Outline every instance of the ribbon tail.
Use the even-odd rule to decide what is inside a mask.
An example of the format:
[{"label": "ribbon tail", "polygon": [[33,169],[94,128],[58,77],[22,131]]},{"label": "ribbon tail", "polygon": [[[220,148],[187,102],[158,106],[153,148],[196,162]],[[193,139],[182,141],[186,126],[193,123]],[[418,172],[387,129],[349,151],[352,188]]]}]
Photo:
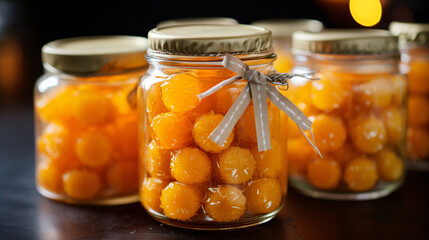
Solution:
[{"label": "ribbon tail", "polygon": [[312,139],[312,141],[309,139],[308,138],[302,129],[298,126],[299,129],[306,139],[309,144],[315,149],[319,156],[323,159],[323,157],[321,153],[317,147],[315,141],[313,133],[310,127],[310,129],[309,129]]},{"label": "ribbon tail", "polygon": [[237,122],[243,114],[247,107],[251,101],[251,96],[249,84],[247,84],[242,91],[226,114],[222,120],[209,136],[209,139],[221,146],[225,144],[227,138],[234,128]]},{"label": "ribbon tail", "polygon": [[289,116],[298,126],[304,130],[307,130],[311,128],[312,123],[298,107],[292,102],[287,98],[280,93],[275,87],[270,84],[266,84],[267,92],[267,96],[271,101],[274,104]]},{"label": "ribbon tail", "polygon": [[[322,158],[323,157],[316,144],[314,138],[311,128],[312,123],[299,108],[295,105],[287,98],[280,93],[275,87],[270,84],[267,84],[267,96],[271,101],[274,104],[280,109],[288,115],[291,120],[295,122],[302,133],[306,139]],[[304,131],[309,130],[311,134],[313,142],[306,136]]]},{"label": "ribbon tail", "polygon": [[270,134],[268,114],[267,100],[266,85],[257,84],[253,83],[250,83],[251,95],[252,95],[254,110],[254,114],[256,130],[258,147],[258,151],[265,151],[271,149]]}]

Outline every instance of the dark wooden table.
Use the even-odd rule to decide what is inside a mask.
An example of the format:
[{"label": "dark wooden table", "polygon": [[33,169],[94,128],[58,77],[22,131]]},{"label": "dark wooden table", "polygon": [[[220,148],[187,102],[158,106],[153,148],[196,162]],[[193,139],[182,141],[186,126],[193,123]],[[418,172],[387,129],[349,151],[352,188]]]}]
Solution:
[{"label": "dark wooden table", "polygon": [[301,195],[296,191],[290,188],[287,198],[287,203],[277,217],[265,224],[242,230],[219,232],[204,232],[179,229],[160,224],[149,217],[138,203],[121,206],[105,207],[93,207],[71,206],[55,202],[41,197],[36,191],[34,179],[34,164],[33,115],[31,106],[0,107],[0,240],[41,239],[188,239],[197,239],[319,239],[429,239],[429,173],[409,172],[405,183],[399,190],[387,197],[381,199],[361,202],[343,202],[312,199]]}]

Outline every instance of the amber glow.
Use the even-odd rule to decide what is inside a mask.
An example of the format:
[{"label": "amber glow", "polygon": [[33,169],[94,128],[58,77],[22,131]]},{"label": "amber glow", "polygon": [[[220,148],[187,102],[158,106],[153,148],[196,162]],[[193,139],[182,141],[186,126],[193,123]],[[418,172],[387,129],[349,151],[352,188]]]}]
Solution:
[{"label": "amber glow", "polygon": [[381,4],[379,0],[350,0],[349,5],[350,11],[352,16],[357,23],[366,27],[370,27],[373,26],[379,22],[381,18],[382,12],[382,8]]}]

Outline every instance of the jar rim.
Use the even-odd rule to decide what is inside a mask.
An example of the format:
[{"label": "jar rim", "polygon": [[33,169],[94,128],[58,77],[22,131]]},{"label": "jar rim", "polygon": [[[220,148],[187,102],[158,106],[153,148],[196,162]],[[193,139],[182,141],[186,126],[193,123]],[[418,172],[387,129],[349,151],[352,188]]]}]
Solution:
[{"label": "jar rim", "polygon": [[[156,51],[149,49],[146,55],[146,59],[149,64],[155,63],[160,63],[164,65],[181,66],[185,65],[189,66],[198,67],[223,67],[222,62],[226,54],[202,55],[175,55],[175,54]],[[276,55],[273,49],[271,49],[268,51],[251,54],[232,54],[236,57],[243,61],[247,64],[252,66],[274,62]]]},{"label": "jar rim", "polygon": [[424,47],[429,48],[429,23],[419,23],[397,22],[393,22],[389,24],[389,29],[392,34],[399,37],[399,42],[400,48],[415,47]]},{"label": "jar rim", "polygon": [[157,28],[150,30],[148,36],[150,44],[149,50],[176,55],[201,55],[210,56],[220,54],[249,54],[269,51],[272,47],[272,38],[270,30],[262,27],[242,24],[227,25],[219,24],[192,24]]},{"label": "jar rim", "polygon": [[396,36],[391,35],[389,31],[378,29],[330,29],[315,33],[316,32],[299,31],[295,32],[292,37],[292,50],[296,52],[299,51],[311,53],[324,54],[351,55],[383,55],[398,54],[398,40]]},{"label": "jar rim", "polygon": [[148,65],[144,57],[148,47],[148,42],[147,38],[135,36],[115,35],[110,36],[94,36],[67,38],[53,41],[46,44],[42,47],[42,62],[46,70],[50,72],[64,73],[74,75],[95,75],[99,74],[103,75],[116,74],[131,71],[138,71],[145,68]]}]

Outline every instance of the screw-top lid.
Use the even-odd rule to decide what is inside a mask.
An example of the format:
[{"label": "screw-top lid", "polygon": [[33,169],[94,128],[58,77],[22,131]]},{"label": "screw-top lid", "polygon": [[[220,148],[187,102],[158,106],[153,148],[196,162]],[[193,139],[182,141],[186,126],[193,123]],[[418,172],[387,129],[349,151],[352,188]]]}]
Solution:
[{"label": "screw-top lid", "polygon": [[204,17],[200,18],[180,18],[163,21],[157,24],[157,28],[172,26],[182,25],[199,24],[220,24],[229,25],[238,24],[238,21],[232,18],[222,17]]},{"label": "screw-top lid", "polygon": [[109,74],[140,70],[148,65],[145,59],[145,55],[148,47],[148,41],[146,38],[134,36],[92,36],[88,37],[80,37],[63,39],[50,42],[43,46],[42,51],[42,59],[44,66],[48,71],[65,73],[75,75]]},{"label": "screw-top lid", "polygon": [[157,28],[151,30],[148,35],[150,46],[149,51],[161,52],[162,53],[178,55],[222,55],[227,53],[234,54],[242,54],[261,53],[267,51],[272,50],[272,46],[271,31],[263,27],[237,24],[235,25],[209,25],[206,24],[202,25],[187,25],[167,27]]},{"label": "screw-top lid", "polygon": [[391,35],[388,30],[364,29],[338,29],[334,30],[327,30],[317,33],[300,31],[294,33],[292,39],[292,51],[305,51],[313,53],[332,54],[374,55],[375,54],[397,54],[398,50],[397,41],[397,37]]},{"label": "screw-top lid", "polygon": [[250,24],[263,27],[270,29],[272,32],[273,37],[281,37],[290,38],[295,31],[300,31],[318,32],[322,31],[324,26],[321,22],[317,20],[307,19],[267,19],[263,20],[258,20]]},{"label": "screw-top lid", "polygon": [[389,25],[389,29],[392,34],[399,37],[399,41],[400,47],[414,46],[418,46],[429,47],[429,23],[413,23],[397,22],[393,22]]}]

